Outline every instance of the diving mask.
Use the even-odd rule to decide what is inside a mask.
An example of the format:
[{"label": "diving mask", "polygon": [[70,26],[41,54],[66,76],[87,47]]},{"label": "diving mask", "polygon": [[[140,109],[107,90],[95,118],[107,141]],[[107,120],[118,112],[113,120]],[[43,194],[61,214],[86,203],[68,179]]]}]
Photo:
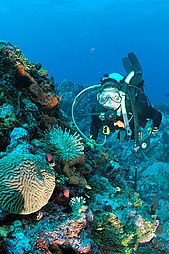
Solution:
[{"label": "diving mask", "polygon": [[118,104],[118,105],[120,104],[122,99],[120,94],[118,90],[119,89],[113,88],[108,88],[104,89],[101,93],[97,95],[97,99],[101,105],[105,106],[105,104]]}]

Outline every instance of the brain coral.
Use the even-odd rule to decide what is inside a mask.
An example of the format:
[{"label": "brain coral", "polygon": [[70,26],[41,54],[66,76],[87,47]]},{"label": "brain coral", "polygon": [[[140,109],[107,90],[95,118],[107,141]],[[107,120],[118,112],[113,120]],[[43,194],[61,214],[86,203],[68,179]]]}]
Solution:
[{"label": "brain coral", "polygon": [[53,170],[48,166],[43,158],[30,154],[24,154],[16,156],[16,154],[11,154],[4,157],[0,160],[0,204],[3,209],[11,213],[20,214],[29,214],[38,211],[42,206],[46,205],[53,192],[55,185],[55,176]]}]

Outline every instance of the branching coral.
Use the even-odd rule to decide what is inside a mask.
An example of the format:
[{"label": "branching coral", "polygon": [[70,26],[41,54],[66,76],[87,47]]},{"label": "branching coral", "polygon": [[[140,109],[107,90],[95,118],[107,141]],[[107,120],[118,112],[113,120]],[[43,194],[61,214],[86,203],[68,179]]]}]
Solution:
[{"label": "branching coral", "polygon": [[54,127],[48,131],[46,131],[44,135],[44,139],[45,143],[51,152],[58,157],[63,161],[66,161],[71,160],[83,154],[84,147],[82,141],[81,143],[82,138],[76,133],[72,134],[71,135],[70,130],[65,129],[64,132],[61,127],[58,126]]},{"label": "branching coral", "polygon": [[85,205],[84,205],[86,202],[84,198],[82,197],[78,197],[74,198],[75,197],[71,198],[70,203],[70,205],[72,209],[74,215],[78,216],[82,213],[84,213],[87,209],[88,207]]}]

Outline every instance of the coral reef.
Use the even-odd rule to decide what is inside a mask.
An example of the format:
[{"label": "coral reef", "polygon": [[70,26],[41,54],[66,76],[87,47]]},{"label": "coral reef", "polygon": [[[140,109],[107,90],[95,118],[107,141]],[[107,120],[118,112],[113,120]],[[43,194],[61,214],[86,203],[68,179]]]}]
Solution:
[{"label": "coral reef", "polygon": [[[145,152],[133,153],[132,144],[124,140],[117,144],[115,135],[109,135],[106,145],[93,150],[88,147],[85,142],[77,133],[75,127],[71,125],[71,107],[74,97],[85,87],[65,79],[59,84],[55,84],[53,77],[48,78],[48,71],[39,63],[31,63],[17,47],[8,42],[0,41],[0,177],[0,252],[15,254],[27,253],[42,254],[72,254],[79,253],[100,254],[169,253],[168,211],[169,207],[168,201],[169,133],[169,118],[167,105],[157,105],[163,112],[163,121],[159,133],[151,139],[151,145]],[[90,111],[96,94],[86,94],[85,99],[78,104],[76,109],[77,113],[76,118],[80,125],[80,129],[87,135],[90,122]]]},{"label": "coral reef", "polygon": [[[27,252],[36,254],[41,253],[52,253],[52,249],[55,254],[60,252],[54,252],[58,250],[58,246],[63,246],[63,249],[67,248],[70,250],[72,249],[76,251],[76,253],[89,253],[91,249],[92,245],[92,241],[90,238],[89,232],[86,228],[88,224],[87,215],[87,206],[83,207],[82,204],[78,204],[80,199],[75,199],[77,204],[75,206],[79,206],[79,211],[77,215],[76,211],[78,210],[74,210],[71,214],[67,215],[60,212],[56,212],[51,215],[46,215],[43,220],[38,220],[34,221],[31,225],[28,225],[28,221],[15,220],[8,230],[12,237],[11,239],[6,238],[5,240],[8,245],[9,252],[15,251],[15,253]],[[17,241],[13,241],[12,238],[18,239]]]},{"label": "coral reef", "polygon": [[[114,186],[113,187],[113,183],[110,183],[107,178],[95,175],[90,179],[89,183],[92,188],[89,192],[90,197],[92,201],[89,206],[93,210],[94,219],[91,226],[92,228],[92,233],[96,243],[103,249],[107,251],[113,251],[119,253],[133,253],[137,250],[139,243],[144,243],[149,241],[154,238],[156,230],[160,222],[147,214],[146,217],[148,219],[144,219],[145,216],[146,204],[141,203],[139,195],[130,189],[130,193],[127,193],[127,189],[121,189]],[[96,179],[99,179],[99,185],[97,184]],[[126,186],[128,185],[126,182]]]},{"label": "coral reef", "polygon": [[60,123],[60,125],[68,127],[69,125],[59,111],[59,105],[61,98],[55,94],[54,87],[54,83],[53,79],[48,79],[46,75],[42,75],[41,69],[44,74],[44,68],[41,66],[28,61],[19,49],[8,42],[0,41],[0,95],[0,117],[1,121],[0,128],[0,141],[5,145],[1,147],[1,151],[6,150],[5,144],[7,145],[9,141],[8,136],[12,128],[17,127],[23,127],[27,129],[32,136],[36,134],[42,128],[51,126],[51,122]]}]

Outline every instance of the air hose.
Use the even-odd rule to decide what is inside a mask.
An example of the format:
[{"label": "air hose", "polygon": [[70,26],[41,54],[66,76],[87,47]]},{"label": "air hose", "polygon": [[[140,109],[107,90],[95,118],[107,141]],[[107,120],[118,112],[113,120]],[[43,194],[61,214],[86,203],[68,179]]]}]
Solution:
[{"label": "air hose", "polygon": [[[78,100],[80,96],[85,92],[89,92],[91,90],[97,89],[101,87],[101,84],[96,85],[92,86],[91,86],[84,89],[79,93],[78,93],[73,102],[72,105],[71,111],[72,117],[73,122],[76,128],[81,135],[90,143],[92,142],[90,138],[89,138],[81,131],[76,122],[74,114],[74,110],[77,102],[77,98]],[[103,143],[99,144],[96,143],[95,145],[98,146],[103,146],[106,142],[106,136],[105,134],[105,138]]]}]

